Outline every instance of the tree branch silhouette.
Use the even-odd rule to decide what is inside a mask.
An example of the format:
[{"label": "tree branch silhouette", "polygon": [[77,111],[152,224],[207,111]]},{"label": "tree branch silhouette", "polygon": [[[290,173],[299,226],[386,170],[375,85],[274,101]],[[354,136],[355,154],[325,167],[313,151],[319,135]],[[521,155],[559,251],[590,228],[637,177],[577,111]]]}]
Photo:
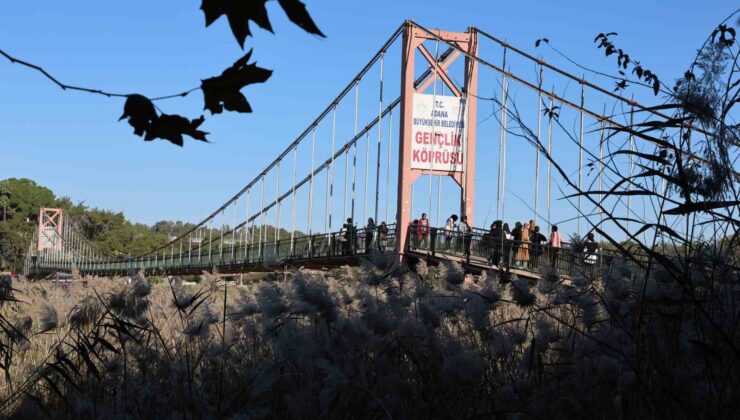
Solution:
[{"label": "tree branch silhouette", "polygon": [[[131,94],[115,93],[109,92],[99,89],[70,85],[63,83],[53,76],[46,70],[40,66],[17,58],[0,49],[0,54],[8,59],[11,63],[21,65],[28,68],[33,69],[41,73],[47,78],[63,90],[72,90],[85,92],[105,96],[110,98],[114,97],[123,98],[128,98]],[[151,101],[155,101],[179,97],[184,97],[196,90],[200,89],[200,86],[179,93],[163,96],[151,98],[147,98]]]},{"label": "tree branch silhouette", "polygon": [[[199,86],[178,93],[150,98],[137,93],[116,93],[88,87],[69,85],[61,82],[41,66],[19,59],[0,49],[0,54],[13,63],[37,71],[63,90],[71,90],[100,95],[110,98],[126,98],[123,115],[118,120],[126,119],[134,129],[134,134],[150,141],[158,138],[167,140],[179,146],[184,146],[183,135],[205,142],[207,133],[198,129],[205,120],[203,115],[193,120],[177,115],[167,115],[152,103],[156,101],[186,96],[197,90],[202,90],[204,98],[204,109],[210,110],[212,114],[220,113],[224,110],[251,114],[252,108],[240,89],[250,84],[266,82],[273,72],[248,62],[252,53],[252,49],[219,75],[202,80]],[[269,19],[266,7],[267,0],[203,0],[200,9],[205,13],[206,27],[226,14],[234,36],[242,49],[246,38],[252,35],[248,25],[250,20],[266,30],[273,32]],[[290,21],[307,32],[320,37],[325,37],[311,17],[301,0],[277,0]]]}]

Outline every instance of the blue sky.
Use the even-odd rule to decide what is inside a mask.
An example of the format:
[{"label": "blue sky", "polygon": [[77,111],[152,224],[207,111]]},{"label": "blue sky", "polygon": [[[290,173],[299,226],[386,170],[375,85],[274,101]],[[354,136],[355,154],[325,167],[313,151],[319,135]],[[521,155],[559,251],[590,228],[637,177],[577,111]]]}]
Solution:
[{"label": "blue sky", "polygon": [[[558,2],[548,1],[497,2],[487,1],[308,1],[308,7],[327,39],[312,37],[290,23],[274,1],[268,4],[275,35],[252,26],[256,36],[246,41],[259,65],[276,70],[267,84],[248,87],[245,92],[254,110],[254,114],[223,114],[207,119],[204,126],[213,144],[190,141],[182,149],[163,141],[144,143],[125,122],[117,122],[124,101],[78,92],[63,92],[37,73],[0,59],[0,178],[29,177],[61,194],[92,206],[124,212],[131,220],[148,223],[163,219],[198,221],[235,193],[302,131],[363,65],[404,19],[411,18],[428,27],[461,31],[474,25],[555,63],[554,53],[533,48],[535,39],[545,36],[575,59],[593,68],[613,69],[591,42],[598,32],[618,31],[617,42],[651,69],[670,81],[682,73],[705,36],[737,5],[732,1],[714,1],[701,4],[685,1]],[[154,97],[199,86],[200,79],[216,75],[242,54],[224,19],[205,29],[199,0],[179,1],[174,0],[111,2],[81,0],[75,1],[6,2],[0,15],[0,49],[41,66],[66,83],[119,92],[137,92]],[[164,111],[196,117],[203,112],[200,94],[158,103]],[[491,193],[478,193],[477,214],[489,214],[496,181],[483,177],[478,181]],[[511,176],[509,188],[529,195],[526,176]],[[397,79],[400,69],[394,56],[384,70]],[[508,215],[524,209],[514,202]],[[483,104],[478,116],[485,114]]]}]

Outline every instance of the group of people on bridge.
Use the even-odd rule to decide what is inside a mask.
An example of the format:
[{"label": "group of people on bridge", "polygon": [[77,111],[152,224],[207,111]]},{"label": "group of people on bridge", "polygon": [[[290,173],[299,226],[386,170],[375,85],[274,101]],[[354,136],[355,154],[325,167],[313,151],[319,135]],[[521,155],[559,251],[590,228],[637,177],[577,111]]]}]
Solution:
[{"label": "group of people on bridge", "polygon": [[369,218],[365,227],[360,229],[355,225],[352,218],[348,218],[338,235],[337,239],[342,245],[342,253],[346,255],[364,251],[369,252],[374,249],[381,252],[385,251],[390,230],[386,222],[381,222],[378,226],[373,218]]},{"label": "group of people on bridge", "polygon": [[[469,262],[471,254],[471,246],[475,246],[474,252],[477,256],[485,258],[494,269],[501,266],[525,269],[532,269],[537,267],[542,256],[546,255],[552,267],[557,267],[562,249],[566,245],[557,225],[551,225],[549,237],[544,235],[534,219],[524,222],[515,222],[513,229],[501,220],[497,220],[492,223],[489,230],[475,229],[469,223],[467,217],[463,214],[459,219],[456,214],[450,215],[443,228],[432,228],[426,213],[422,213],[421,218],[412,221],[410,227],[410,249],[444,251],[461,253]],[[583,262],[588,266],[594,266],[598,259],[599,246],[592,233],[588,233],[583,248]]]}]

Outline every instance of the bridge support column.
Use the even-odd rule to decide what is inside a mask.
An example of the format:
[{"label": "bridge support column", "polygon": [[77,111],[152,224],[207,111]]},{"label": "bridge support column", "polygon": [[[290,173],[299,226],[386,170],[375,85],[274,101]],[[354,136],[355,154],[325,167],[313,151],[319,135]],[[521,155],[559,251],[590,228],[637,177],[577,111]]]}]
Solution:
[{"label": "bridge support column", "polygon": [[[407,22],[403,37],[401,93],[401,116],[399,150],[398,194],[396,222],[396,250],[402,256],[407,250],[408,228],[413,217],[411,213],[412,185],[423,174],[451,177],[461,186],[460,215],[467,215],[469,225],[473,225],[476,130],[477,61],[471,57],[478,57],[477,33],[472,29],[462,33],[434,30],[429,32],[414,26],[412,22]],[[461,56],[465,54],[464,86],[458,87],[448,75],[448,67]],[[417,51],[421,54],[428,69],[426,77],[416,81],[415,62]],[[438,78],[446,85],[452,95],[439,94],[436,87]],[[432,52],[424,45],[425,41],[432,41],[436,47]],[[425,93],[429,89],[432,93]]]}]

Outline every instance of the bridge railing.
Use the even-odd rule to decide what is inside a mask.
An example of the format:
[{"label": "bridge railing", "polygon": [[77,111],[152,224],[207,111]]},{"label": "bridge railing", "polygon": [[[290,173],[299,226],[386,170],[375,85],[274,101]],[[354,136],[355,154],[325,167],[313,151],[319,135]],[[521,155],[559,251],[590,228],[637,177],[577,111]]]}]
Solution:
[{"label": "bridge railing", "polygon": [[[458,257],[468,263],[503,269],[513,268],[537,273],[542,265],[553,265],[561,275],[570,276],[583,271],[590,272],[600,268],[617,264],[624,264],[637,267],[638,263],[613,250],[599,249],[591,258],[585,251],[574,249],[573,244],[563,243],[562,248],[554,248],[544,243],[540,244],[504,239],[494,241],[487,231],[480,229],[474,229],[466,234],[456,230],[451,231],[434,227],[424,230],[409,225],[408,240],[406,247],[407,252],[416,252],[427,253],[434,257],[441,255]],[[646,259],[647,255],[633,255],[639,263]]]},{"label": "bridge railing", "polygon": [[283,239],[270,239],[257,243],[244,243],[228,247],[214,246],[208,251],[176,253],[168,255],[144,258],[97,261],[58,260],[41,254],[32,261],[33,265],[30,274],[35,276],[61,271],[71,271],[75,265],[81,273],[94,273],[103,275],[128,273],[142,269],[149,273],[162,273],[182,271],[192,272],[215,269],[235,270],[258,266],[276,266],[290,261],[315,260],[366,255],[376,251],[385,252],[395,251],[396,226],[392,224],[387,226],[387,232],[381,232],[380,227],[373,230],[362,228]]}]

